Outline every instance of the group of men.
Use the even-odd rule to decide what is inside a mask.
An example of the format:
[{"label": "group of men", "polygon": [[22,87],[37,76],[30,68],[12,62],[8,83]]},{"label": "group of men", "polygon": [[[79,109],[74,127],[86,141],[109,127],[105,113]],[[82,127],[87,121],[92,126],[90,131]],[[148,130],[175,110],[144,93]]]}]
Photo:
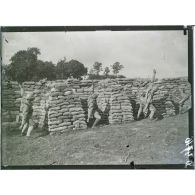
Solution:
[{"label": "group of men", "polygon": [[[139,103],[139,109],[137,115],[137,120],[139,120],[142,113],[143,113],[145,119],[148,115],[150,120],[154,119],[155,114],[157,110],[153,104],[153,98],[154,94],[158,89],[155,85],[155,81],[156,71],[154,68],[152,78],[146,91],[144,91],[140,94]],[[20,127],[21,131],[21,135],[23,136],[25,135],[29,137],[31,133],[35,126],[35,124],[32,117],[33,111],[32,103],[34,98],[33,93],[29,93],[23,101],[21,105],[22,119],[21,125]],[[92,120],[93,122],[92,128],[93,128],[99,123],[102,118],[102,114],[103,114],[102,110],[98,107],[97,100],[98,94],[94,94],[94,86],[92,86],[92,91],[88,99],[88,114],[87,121],[88,125]],[[189,97],[186,97],[179,102],[179,106],[182,107],[184,103],[188,98]],[[27,132],[27,133],[24,132],[28,131]]]},{"label": "group of men", "polygon": [[[153,76],[148,88],[147,89],[147,90],[142,92],[139,99],[139,108],[137,116],[137,120],[140,119],[141,114],[143,113],[145,118],[146,117],[147,117],[149,113],[149,117],[151,120],[154,119],[154,115],[156,111],[156,109],[152,102],[154,93],[158,88],[154,85],[156,73],[156,71],[154,68],[153,72]],[[93,128],[98,124],[102,117],[102,112],[98,107],[97,103],[97,99],[98,95],[93,92],[92,93],[88,99],[88,117],[87,122],[91,121],[89,120],[91,119],[95,119],[94,124],[93,122],[92,128]]]}]

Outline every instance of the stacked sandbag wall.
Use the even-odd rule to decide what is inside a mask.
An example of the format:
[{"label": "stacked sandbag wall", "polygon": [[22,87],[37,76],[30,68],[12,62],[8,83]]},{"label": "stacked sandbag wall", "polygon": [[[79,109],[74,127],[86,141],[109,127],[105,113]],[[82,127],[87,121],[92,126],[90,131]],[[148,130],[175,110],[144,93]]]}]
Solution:
[{"label": "stacked sandbag wall", "polygon": [[1,120],[2,124],[2,128],[15,128],[19,125],[16,122],[17,115],[19,114],[20,104],[21,95],[20,94],[20,90],[19,86],[17,82],[2,82],[1,87],[1,112],[2,116]]},{"label": "stacked sandbag wall", "polygon": [[69,86],[62,83],[62,84],[55,85],[51,90],[49,98],[49,103],[48,120],[48,124],[49,132],[53,133],[58,132],[63,132],[71,130],[83,129],[87,128],[84,111],[82,108],[81,101],[78,95],[73,92],[72,87]]},{"label": "stacked sandbag wall", "polygon": [[[164,79],[156,81],[154,84],[157,88],[156,92],[154,94],[153,101],[153,105],[156,107],[158,116],[162,117],[166,117],[173,116],[177,114],[178,114],[179,101],[183,98],[180,91],[184,90],[187,95],[191,97],[191,86],[189,82],[188,82],[186,78],[177,78],[173,79]],[[140,83],[139,85],[137,80],[128,84],[124,86],[124,90],[134,104],[133,106],[134,108],[134,112],[135,116],[138,111],[139,105],[138,107],[140,95],[145,91],[146,91],[150,83],[146,80],[139,81]],[[188,110],[191,106],[190,97],[189,100],[185,102],[187,108]]]},{"label": "stacked sandbag wall", "polygon": [[[86,122],[88,109],[87,100],[94,88],[94,92],[98,94],[97,103],[101,110],[103,111],[107,109],[105,113],[106,119],[101,122],[106,123],[109,118],[109,123],[118,123],[129,122],[135,119],[139,108],[139,100],[140,94],[148,89],[149,83],[149,79],[108,79],[99,81],[97,80],[85,80],[69,79],[67,80],[47,81],[43,80],[36,82],[24,82],[23,84],[25,95],[29,92],[33,92],[35,96],[33,103],[33,117],[36,123],[41,127],[44,125],[45,121],[44,122],[46,112],[45,107],[49,98],[48,93],[51,92],[50,96],[51,102],[53,101],[50,111],[49,122],[49,129],[51,132],[60,130],[65,131],[68,129],[82,129],[86,128]],[[173,116],[173,115],[178,114],[179,104],[183,97],[180,90],[184,90],[184,94],[191,95],[191,86],[186,78],[172,78],[170,79],[164,79],[158,80],[153,84],[159,88],[154,92],[153,105],[156,107],[158,116],[165,117]],[[21,99],[21,94],[19,86],[17,82],[2,82],[2,122],[8,122],[9,123],[15,121],[20,109]],[[186,110],[190,109],[191,105],[190,97],[184,104]],[[50,90],[55,88],[55,93]],[[55,120],[55,124],[51,122]]]},{"label": "stacked sandbag wall", "polygon": [[117,82],[119,81],[115,80],[105,80],[98,83],[100,87],[97,87],[97,92],[95,93],[99,94],[98,99],[102,99],[98,102],[98,107],[103,107],[107,106],[106,112],[108,112],[108,119],[110,124],[118,124],[130,122],[134,120],[133,113],[133,109],[129,98],[125,93],[122,85]]}]

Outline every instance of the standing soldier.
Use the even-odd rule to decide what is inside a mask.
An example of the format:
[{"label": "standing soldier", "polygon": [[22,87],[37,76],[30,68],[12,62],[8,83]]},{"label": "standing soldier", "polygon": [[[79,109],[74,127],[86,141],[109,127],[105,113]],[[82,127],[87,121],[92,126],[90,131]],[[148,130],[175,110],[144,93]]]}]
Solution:
[{"label": "standing soldier", "polygon": [[44,104],[44,110],[43,108],[42,115],[43,113],[41,120],[39,122],[39,128],[40,128],[45,132],[43,133],[48,133],[48,114],[50,106],[49,99],[49,93],[46,93],[44,97],[44,101],[43,106]]},{"label": "standing soldier", "polygon": [[[191,95],[187,94],[184,89],[180,89],[180,91],[182,98],[179,102],[179,112],[180,114],[183,113],[187,112],[191,107]],[[189,100],[189,102],[187,108],[184,108],[184,105],[187,100]]]},{"label": "standing soldier", "polygon": [[23,116],[22,112],[24,99],[24,89],[22,85],[23,84],[19,84],[20,90],[21,99],[20,102],[20,110],[18,116],[16,117],[16,121],[18,124],[21,120],[22,122],[22,116]]},{"label": "standing soldier", "polygon": [[49,94],[46,94],[47,99],[45,101],[45,109],[44,107],[45,111],[43,123],[43,127],[45,132],[48,132],[48,114],[50,106],[49,99]]},{"label": "standing soldier", "polygon": [[26,136],[29,137],[35,125],[34,121],[32,119],[33,110],[32,106],[32,102],[34,98],[33,95],[33,93],[28,93],[30,94],[27,94],[26,98],[23,102],[22,113],[22,122],[20,128],[22,132],[21,133],[22,136],[26,135],[25,134],[26,129],[27,131],[27,132]]},{"label": "standing soldier", "polygon": [[88,101],[88,117],[87,121],[89,124],[89,120],[95,118],[95,121],[92,127],[93,128],[95,127],[97,123],[101,120],[101,116],[100,114],[101,112],[99,108],[98,107],[96,99],[97,99],[98,95],[93,93],[89,96]]},{"label": "standing soldier", "polygon": [[153,76],[150,84],[149,85],[148,90],[147,88],[146,93],[142,93],[140,99],[139,105],[140,103],[140,105],[137,116],[137,119],[139,119],[142,112],[143,112],[145,117],[147,116],[149,110],[150,112],[149,117],[151,120],[154,119],[154,115],[156,111],[156,109],[152,103],[152,101],[154,93],[157,89],[157,87],[154,87],[154,83],[156,74],[156,70],[154,68],[153,72]]}]

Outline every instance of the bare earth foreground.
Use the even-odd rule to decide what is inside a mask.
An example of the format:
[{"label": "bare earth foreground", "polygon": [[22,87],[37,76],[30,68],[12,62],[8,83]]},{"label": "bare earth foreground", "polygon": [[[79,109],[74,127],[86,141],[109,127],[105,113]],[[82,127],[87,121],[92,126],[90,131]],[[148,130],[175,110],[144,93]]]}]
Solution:
[{"label": "bare earth foreground", "polygon": [[18,129],[8,130],[2,129],[2,160],[3,166],[9,165],[92,165],[100,165],[104,164],[108,165],[113,164],[117,165],[124,164],[128,164],[133,161],[137,164],[185,164],[185,159],[184,154],[180,153],[186,147],[184,142],[188,135],[188,113],[172,117],[157,121],[150,121],[146,119],[128,124],[109,126],[105,126],[97,128],[64,133],[60,135],[50,135],[42,136],[40,131],[34,131],[31,140],[25,137],[21,137]]}]

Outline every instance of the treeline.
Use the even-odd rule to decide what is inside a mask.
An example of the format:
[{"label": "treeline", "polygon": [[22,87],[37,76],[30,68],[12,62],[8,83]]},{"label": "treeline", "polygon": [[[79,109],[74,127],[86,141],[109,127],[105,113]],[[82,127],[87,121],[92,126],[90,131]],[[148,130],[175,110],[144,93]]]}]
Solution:
[{"label": "treeline", "polygon": [[[115,62],[112,66],[111,64],[110,69],[107,65],[103,70],[102,63],[98,62],[95,62],[92,67],[89,71],[89,75],[88,73],[89,79],[100,79],[113,78],[111,79],[118,77],[124,78],[126,77],[122,75],[118,75],[119,71],[124,68],[124,66],[118,62]],[[110,74],[111,70],[113,74]],[[100,76],[100,73],[104,73],[102,74]]]},{"label": "treeline", "polygon": [[[118,75],[119,71],[124,67],[119,62],[115,62],[114,64],[109,67],[102,68],[102,63],[98,62],[95,62],[89,71],[82,63],[78,61],[73,59],[67,62],[66,58],[59,61],[56,65],[51,62],[39,60],[37,55],[40,55],[40,50],[37,48],[29,48],[26,50],[21,50],[16,53],[12,56],[10,60],[10,64],[2,66],[2,75],[3,79],[17,81],[21,83],[25,81],[38,81],[42,79],[47,78],[48,80],[65,79],[72,77],[75,78],[80,79],[84,76],[89,78],[87,79],[101,79],[110,78],[123,77],[125,76]],[[113,74],[110,73],[112,69]]]}]

